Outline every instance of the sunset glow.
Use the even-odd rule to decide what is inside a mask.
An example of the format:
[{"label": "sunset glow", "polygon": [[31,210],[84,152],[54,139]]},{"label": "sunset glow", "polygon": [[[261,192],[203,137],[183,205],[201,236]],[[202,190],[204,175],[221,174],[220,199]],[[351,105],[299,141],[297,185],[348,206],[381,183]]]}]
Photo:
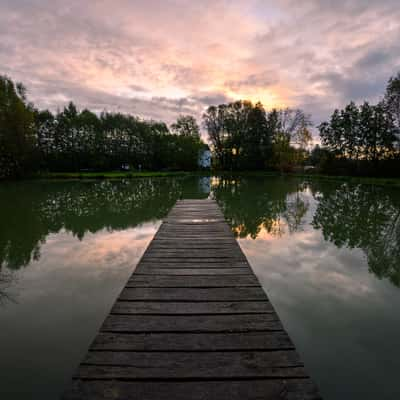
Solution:
[{"label": "sunset glow", "polygon": [[387,79],[396,72],[400,59],[398,40],[400,32],[400,9],[396,0],[376,1],[361,0],[329,2],[312,0],[305,2],[282,0],[278,2],[253,0],[247,1],[146,1],[108,0],[85,3],[78,1],[17,1],[5,0],[0,3],[0,72],[26,84],[30,99],[40,106],[55,110],[73,99],[81,108],[88,107],[98,112],[104,110],[128,112],[142,117],[172,121],[180,114],[187,113],[200,117],[207,106],[237,99],[248,99],[254,102],[260,101],[267,107],[300,107],[313,114],[316,121],[326,117],[334,106],[341,106],[348,101],[376,100],[380,97]]}]

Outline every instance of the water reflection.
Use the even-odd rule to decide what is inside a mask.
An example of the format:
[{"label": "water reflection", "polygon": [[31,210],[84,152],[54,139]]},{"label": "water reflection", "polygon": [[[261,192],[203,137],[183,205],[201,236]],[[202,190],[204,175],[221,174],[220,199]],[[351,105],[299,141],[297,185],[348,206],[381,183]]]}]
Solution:
[{"label": "water reflection", "polygon": [[396,374],[400,367],[396,347],[400,324],[397,310],[400,306],[399,278],[400,271],[400,191],[389,188],[297,179],[241,177],[233,179],[183,178],[142,179],[125,181],[26,182],[0,184],[0,306],[0,329],[2,383],[0,390],[0,398],[13,399],[39,398],[44,400],[56,398],[82,358],[105,316],[164,217],[178,198],[216,198],[240,243],[307,365],[327,399],[350,399],[397,398]]},{"label": "water reflection", "polygon": [[307,211],[309,204],[303,198],[302,193],[305,189],[305,184],[297,180],[276,178],[267,179],[259,178],[238,178],[234,180],[226,179],[214,179],[212,189],[213,195],[221,207],[236,236],[242,238],[249,236],[255,240],[263,229],[273,236],[282,236],[287,229],[291,232],[301,229],[303,217]]},{"label": "water reflection", "polygon": [[321,230],[325,240],[334,243],[337,248],[345,247],[349,249],[357,248],[362,249],[367,258],[369,270],[379,278],[388,278],[395,286],[400,286],[400,198],[398,192],[380,187],[318,181],[309,183],[295,179],[270,178],[272,179],[237,178],[233,179],[214,179],[212,189],[213,195],[220,205],[237,238],[257,238],[263,231],[275,237],[280,237],[287,233],[291,234],[302,230],[306,223],[305,217],[310,207],[306,194],[311,192],[317,204],[311,224],[314,229]]},{"label": "water reflection", "polygon": [[104,229],[111,231],[128,229],[147,221],[158,220],[165,216],[177,199],[184,197],[202,198],[208,196],[209,189],[206,181],[196,179],[150,179],[143,179],[119,181],[27,182],[0,186],[0,211],[1,215],[0,238],[0,266],[6,266],[11,269],[18,269],[34,260],[39,260],[41,247],[49,235],[64,230],[82,240],[87,233],[94,233]]},{"label": "water reflection", "polygon": [[314,185],[315,197],[318,201],[318,207],[314,215],[312,224],[315,229],[321,229],[325,239],[334,243],[338,248],[345,247],[350,249],[359,248],[365,253],[370,271],[380,278],[388,278],[395,286],[400,286],[400,200],[398,193],[381,187],[361,185],[352,185],[344,183],[335,188],[330,185]]},{"label": "water reflection", "polygon": [[5,272],[0,270],[0,306],[9,302],[15,302],[16,300],[12,293],[9,292],[9,289],[14,285],[12,284],[16,282],[16,278],[14,274],[9,272]]},{"label": "water reflection", "polygon": [[317,204],[311,225],[322,232],[325,239],[339,248],[361,248],[367,257],[369,269],[379,278],[388,278],[395,286],[400,286],[400,198],[398,192],[374,186],[342,184],[327,182],[306,182],[296,179],[260,178],[212,179],[203,177],[186,179],[144,179],[121,181],[32,182],[0,186],[0,208],[2,223],[0,227],[0,265],[16,270],[40,258],[41,248],[50,234],[65,230],[81,240],[88,233],[95,233],[105,229],[109,231],[132,228],[144,222],[163,218],[178,198],[206,198],[210,191],[220,205],[237,238],[249,237],[255,240],[261,232],[277,237],[301,231],[306,223],[305,217],[310,206],[307,193],[311,192]]}]

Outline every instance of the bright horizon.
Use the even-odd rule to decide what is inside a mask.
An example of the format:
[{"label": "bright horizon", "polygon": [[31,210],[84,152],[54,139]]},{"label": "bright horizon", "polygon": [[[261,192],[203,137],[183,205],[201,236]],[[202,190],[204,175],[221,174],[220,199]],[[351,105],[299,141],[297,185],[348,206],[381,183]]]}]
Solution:
[{"label": "bright horizon", "polygon": [[355,0],[298,2],[293,0],[269,1],[155,1],[94,1],[87,4],[77,1],[29,1],[3,0],[0,5],[0,73],[22,82],[28,88],[28,98],[41,108],[56,110],[72,100],[81,108],[88,108],[94,111],[119,111],[171,123],[179,114],[192,114],[198,119],[207,106],[242,99],[262,102],[267,109],[274,107],[299,107],[310,113],[316,123],[329,116],[335,107],[341,107],[350,101],[377,101],[383,95],[387,80],[400,69],[400,8],[396,0],[376,1]]}]

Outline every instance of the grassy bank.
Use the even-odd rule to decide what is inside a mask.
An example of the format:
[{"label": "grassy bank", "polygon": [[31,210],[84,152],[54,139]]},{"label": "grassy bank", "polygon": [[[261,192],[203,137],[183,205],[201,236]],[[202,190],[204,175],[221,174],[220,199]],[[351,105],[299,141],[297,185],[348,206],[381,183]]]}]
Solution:
[{"label": "grassy bank", "polygon": [[293,176],[303,177],[305,178],[319,180],[342,181],[353,183],[357,183],[375,185],[388,185],[396,187],[400,187],[400,178],[395,178],[373,177],[365,177],[343,176],[322,175],[318,174],[294,174]]},{"label": "grassy bank", "polygon": [[185,171],[159,171],[129,172],[112,171],[108,172],[64,172],[42,173],[34,176],[34,178],[45,179],[126,179],[152,177],[177,177],[200,176],[216,176],[227,177],[250,176],[267,177],[276,176],[303,178],[317,180],[325,180],[343,182],[357,183],[379,185],[389,185],[395,187],[400,187],[400,178],[368,177],[338,176],[315,174],[291,173],[281,174],[277,172],[267,171],[242,171],[238,172],[226,171],[193,171],[189,172]]},{"label": "grassy bank", "polygon": [[376,185],[388,185],[396,187],[400,187],[400,178],[371,177],[340,176],[330,175],[316,174],[294,173],[282,173],[270,171],[245,171],[237,172],[223,171],[219,171],[210,174],[214,176],[230,177],[247,176],[264,177],[279,177],[277,176],[287,177],[302,178],[316,180],[325,180],[341,182],[345,182]]},{"label": "grassy bank", "polygon": [[138,178],[149,177],[163,177],[180,176],[184,176],[199,175],[199,172],[187,172],[183,171],[165,172],[156,171],[142,172],[126,172],[113,171],[109,172],[60,172],[42,173],[35,176],[35,178],[44,179],[124,179]]}]

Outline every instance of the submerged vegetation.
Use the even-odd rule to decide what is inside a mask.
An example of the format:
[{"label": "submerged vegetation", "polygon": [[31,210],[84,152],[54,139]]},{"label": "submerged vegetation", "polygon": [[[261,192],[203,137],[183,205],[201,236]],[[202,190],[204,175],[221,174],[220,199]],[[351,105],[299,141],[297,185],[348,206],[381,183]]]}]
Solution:
[{"label": "submerged vegetation", "polygon": [[[103,177],[140,176],[145,171],[160,174],[173,171],[193,171],[199,169],[199,155],[209,147],[201,139],[200,128],[195,118],[189,115],[182,115],[169,127],[164,122],[141,119],[127,114],[103,112],[99,115],[87,109],[79,111],[72,101],[61,111],[54,114],[47,110],[39,110],[27,101],[24,85],[13,83],[9,78],[0,76],[0,178],[22,177],[39,173],[39,176],[51,176],[55,173],[62,177]],[[358,106],[352,102],[342,110],[335,110],[330,119],[318,126],[322,146],[317,145],[310,152],[312,118],[300,109],[273,109],[267,112],[261,103],[254,104],[248,101],[237,101],[210,107],[204,112],[202,121],[213,155],[213,168],[219,171],[257,171],[300,172],[307,166],[322,174],[341,175],[400,177],[400,73],[389,80],[385,95],[377,105],[366,103]]]}]

